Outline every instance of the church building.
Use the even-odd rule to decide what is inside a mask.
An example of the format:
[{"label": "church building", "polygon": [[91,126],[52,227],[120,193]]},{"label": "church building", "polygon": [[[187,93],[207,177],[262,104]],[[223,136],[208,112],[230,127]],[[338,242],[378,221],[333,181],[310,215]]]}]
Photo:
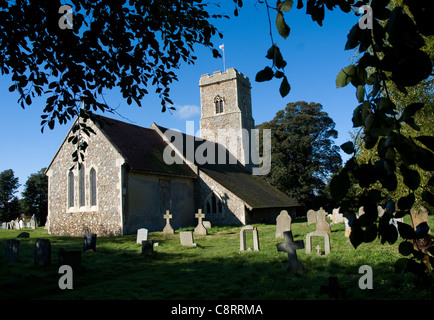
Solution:
[{"label": "church building", "polygon": [[[46,170],[49,182],[47,227],[50,234],[80,236],[87,231],[103,236],[111,236],[135,233],[139,228],[146,228],[151,231],[162,231],[166,222],[163,216],[168,209],[172,215],[171,225],[174,229],[197,225],[195,214],[200,208],[212,225],[242,225],[254,223],[274,223],[281,210],[293,211],[299,204],[252,173],[252,160],[250,154],[253,140],[247,133],[255,127],[252,115],[251,88],[249,78],[232,68],[225,71],[202,76],[199,83],[201,100],[200,138],[170,130],[152,123],[150,129],[101,116],[90,124],[95,133],[86,138],[88,145],[83,163],[73,167],[71,156],[76,147],[68,142],[69,132]],[[230,132],[230,136],[224,134],[224,141],[218,133]]]}]

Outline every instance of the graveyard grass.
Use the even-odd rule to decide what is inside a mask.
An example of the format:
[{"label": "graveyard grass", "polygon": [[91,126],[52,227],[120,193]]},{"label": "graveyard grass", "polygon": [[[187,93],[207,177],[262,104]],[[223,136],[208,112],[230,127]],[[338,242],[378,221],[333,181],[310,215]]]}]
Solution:
[{"label": "graveyard grass", "polygon": [[[213,227],[207,236],[194,236],[197,247],[188,248],[180,246],[179,231],[193,231],[194,227],[177,230],[174,235],[165,235],[161,232],[150,232],[148,239],[159,243],[152,255],[141,255],[141,245],[136,243],[136,235],[107,238],[97,237],[97,251],[82,252],[82,269],[73,274],[73,290],[61,290],[58,285],[59,277],[57,261],[59,249],[72,250],[83,250],[83,237],[51,236],[43,228],[18,230],[0,230],[0,299],[194,299],[198,300],[221,299],[235,300],[240,299],[306,299],[313,300],[329,298],[328,294],[321,293],[321,286],[327,286],[330,275],[338,277],[339,286],[346,289],[346,293],[338,299],[429,299],[433,296],[430,290],[415,288],[412,274],[398,275],[394,269],[394,262],[401,257],[398,252],[399,239],[394,245],[380,244],[378,239],[371,243],[361,245],[355,250],[344,236],[344,223],[331,226],[331,253],[326,256],[317,256],[315,246],[321,245],[324,255],[323,237],[312,237],[312,254],[306,254],[305,249],[297,250],[298,259],[307,269],[303,274],[290,274],[286,272],[288,262],[287,253],[277,252],[276,245],[284,240],[275,238],[275,225],[254,224],[259,230],[260,251],[239,252],[239,237],[240,227]],[[52,261],[49,267],[35,266],[33,258],[34,243],[38,237],[51,240]],[[14,263],[5,261],[5,240],[14,238],[22,231],[30,232],[30,239],[20,238],[20,261]],[[305,217],[292,222],[293,240],[305,240],[306,234],[315,230],[315,224],[307,225]],[[373,290],[360,290],[358,283],[361,276],[358,272],[361,265],[370,265],[373,270]],[[252,232],[247,232],[246,246],[253,248]],[[434,225],[433,216],[429,216],[430,225]]]}]

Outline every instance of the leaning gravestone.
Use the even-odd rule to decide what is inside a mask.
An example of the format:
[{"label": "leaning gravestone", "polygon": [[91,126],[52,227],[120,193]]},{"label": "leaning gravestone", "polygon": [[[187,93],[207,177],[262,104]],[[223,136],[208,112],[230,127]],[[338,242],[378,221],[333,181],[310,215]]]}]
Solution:
[{"label": "leaning gravestone", "polygon": [[86,233],[85,232],[84,237],[83,251],[87,252],[85,251],[91,250],[96,251],[96,242],[97,234],[91,233]]},{"label": "leaning gravestone", "polygon": [[316,212],[314,210],[310,209],[307,213],[307,217],[308,225],[314,223],[316,223]]},{"label": "leaning gravestone", "polygon": [[198,244],[194,243],[193,236],[193,232],[189,231],[184,231],[186,232],[180,232],[180,242],[182,246],[186,246],[190,247],[195,246]]},{"label": "leaning gravestone", "polygon": [[163,216],[164,219],[166,219],[166,224],[163,230],[163,234],[168,235],[174,234],[174,230],[171,225],[170,222],[171,217],[172,219],[172,215],[169,210],[166,210],[166,214],[164,215]]},{"label": "leaning gravestone", "polygon": [[6,241],[5,256],[5,260],[9,262],[16,262],[19,260],[19,256],[20,240],[15,239],[11,239]]},{"label": "leaning gravestone", "polygon": [[51,245],[49,240],[47,239],[36,239],[35,243],[34,252],[34,264],[36,265],[43,266],[47,266],[51,265]]},{"label": "leaning gravestone", "polygon": [[240,251],[245,251],[246,249],[246,236],[245,232],[250,229],[253,233],[253,241],[254,251],[258,251],[260,250],[259,245],[259,241],[258,232],[257,228],[250,225],[247,225],[240,230]]},{"label": "leaning gravestone", "polygon": [[287,272],[299,272],[304,270],[304,266],[298,261],[296,250],[303,249],[304,247],[303,240],[298,240],[294,242],[292,234],[292,231],[285,231],[284,234],[285,243],[280,243],[276,245],[278,252],[286,252],[288,255],[289,264],[287,268]]},{"label": "leaning gravestone", "polygon": [[136,241],[138,244],[142,244],[142,241],[144,241],[148,240],[148,229],[144,228],[141,228],[137,230],[137,237]]},{"label": "leaning gravestone", "polygon": [[291,229],[291,223],[292,219],[291,218],[286,210],[282,210],[276,219],[276,231],[275,238],[279,238],[283,237],[283,232],[286,231],[290,231]]}]

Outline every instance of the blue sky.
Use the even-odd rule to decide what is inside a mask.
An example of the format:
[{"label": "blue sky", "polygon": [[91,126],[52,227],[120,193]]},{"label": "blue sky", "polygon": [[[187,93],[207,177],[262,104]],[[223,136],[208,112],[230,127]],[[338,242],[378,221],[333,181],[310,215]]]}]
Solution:
[{"label": "blue sky", "polygon": [[[292,91],[283,99],[278,92],[280,81],[260,83],[254,81],[256,73],[269,64],[270,60],[264,58],[271,43],[265,6],[254,1],[246,1],[237,18],[233,16],[233,1],[225,0],[223,6],[216,11],[227,13],[231,18],[218,20],[214,23],[224,35],[223,39],[216,37],[214,43],[216,47],[224,43],[225,48],[226,68],[234,68],[250,78],[252,86],[252,101],[253,115],[256,124],[271,120],[279,110],[283,109],[289,102],[303,101],[320,103],[336,124],[339,136],[335,143],[339,145],[351,139],[349,133],[352,129],[351,117],[357,102],[353,86],[337,89],[335,85],[335,79],[338,72],[351,63],[353,52],[344,50],[347,33],[359,19],[353,13],[343,14],[338,8],[332,12],[327,10],[322,28],[305,13],[305,7],[300,10],[294,8],[284,16],[292,31],[286,41],[277,34],[277,29],[273,29],[274,38],[288,64],[285,69]],[[0,76],[1,111],[0,126],[1,145],[0,150],[0,172],[12,168],[23,186],[29,175],[48,165],[67,133],[72,123],[62,126],[57,125],[52,131],[47,128],[41,133],[40,120],[46,97],[35,99],[31,107],[23,110],[17,102],[18,94],[7,91],[12,83],[9,76]],[[118,107],[117,112],[123,116],[106,114],[111,117],[146,127],[153,122],[166,127],[186,131],[186,120],[195,121],[195,131],[199,130],[200,107],[199,80],[201,75],[223,69],[223,59],[213,59],[211,50],[196,46],[195,55],[199,58],[194,65],[182,64],[177,72],[179,80],[171,86],[171,99],[178,110],[172,114],[168,112],[162,113],[158,96],[151,93],[145,97],[141,108],[127,104],[117,90],[106,92],[105,98],[111,107]],[[272,23],[276,13],[272,12]],[[343,158],[348,159],[342,151]]]}]

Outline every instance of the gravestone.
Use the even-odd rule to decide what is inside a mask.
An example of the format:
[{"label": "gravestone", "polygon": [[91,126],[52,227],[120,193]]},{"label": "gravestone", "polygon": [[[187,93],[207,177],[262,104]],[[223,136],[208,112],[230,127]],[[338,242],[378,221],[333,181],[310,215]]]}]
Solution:
[{"label": "gravestone", "polygon": [[309,233],[306,236],[306,253],[311,253],[312,240],[312,236],[320,236],[324,238],[324,241],[325,255],[328,255],[330,252],[330,237],[328,233],[321,231],[316,230],[316,231]]},{"label": "gravestone", "polygon": [[84,234],[84,238],[83,251],[85,252],[89,250],[97,251],[96,250],[96,242],[97,234],[91,233],[86,233]]},{"label": "gravestone", "polygon": [[316,248],[317,251],[316,254],[318,256],[322,255],[321,254],[321,246],[317,245]]},{"label": "gravestone", "polygon": [[51,244],[49,240],[47,239],[36,239],[35,243],[34,252],[34,264],[36,265],[43,266],[47,266],[51,265]]},{"label": "gravestone", "polygon": [[182,246],[186,246],[190,247],[195,246],[198,244],[194,243],[193,236],[193,232],[189,231],[184,231],[186,232],[180,232],[180,242]]},{"label": "gravestone", "polygon": [[411,215],[412,223],[414,230],[416,230],[417,226],[422,223],[427,223],[428,225],[428,211],[423,207],[422,207],[417,210],[414,208],[413,207],[410,211]]},{"label": "gravestone", "polygon": [[77,250],[73,251],[67,251],[62,248],[63,249],[59,249],[58,254],[58,266],[64,265],[68,265],[75,271],[79,270],[81,266],[81,251]]},{"label": "gravestone", "polygon": [[152,254],[153,252],[153,240],[144,240],[140,243],[142,244],[142,255],[148,254]]},{"label": "gravestone", "polygon": [[148,229],[144,228],[141,228],[137,230],[137,234],[136,243],[142,244],[142,241],[144,241],[148,240]]},{"label": "gravestone", "polygon": [[384,215],[385,211],[381,206],[379,206],[377,207],[378,217],[382,217]]},{"label": "gravestone", "polygon": [[304,266],[298,261],[296,250],[303,249],[304,247],[303,240],[298,240],[294,242],[293,238],[292,231],[284,231],[284,236],[285,242],[283,243],[276,244],[277,250],[279,252],[286,252],[288,255],[289,264],[287,268],[287,272],[299,272],[304,270]]},{"label": "gravestone", "polygon": [[336,208],[334,209],[333,210],[332,219],[332,223],[337,224],[335,223],[340,223],[344,222],[344,218],[342,213],[339,212],[339,209],[341,208]]},{"label": "gravestone", "polygon": [[316,212],[314,210],[310,209],[307,213],[307,217],[308,225],[314,223],[316,223],[317,219],[316,216]]},{"label": "gravestone", "polygon": [[327,212],[324,211],[322,207],[321,207],[319,211],[316,212],[317,221],[316,224],[316,231],[331,233],[330,227],[326,219]]},{"label": "gravestone", "polygon": [[246,249],[246,231],[250,231],[250,229],[253,233],[253,243],[254,251],[258,251],[260,250],[259,245],[259,241],[258,232],[257,228],[250,225],[248,225],[240,229],[240,251],[245,251]]},{"label": "gravestone", "polygon": [[33,219],[31,219],[30,222],[30,228],[35,229],[36,229],[37,225],[36,226],[36,221]]},{"label": "gravestone", "polygon": [[174,234],[174,230],[171,226],[170,224],[170,220],[172,217],[172,215],[169,210],[166,210],[166,214],[164,215],[163,216],[164,219],[166,219],[166,224],[163,230],[163,234],[168,235]]},{"label": "gravestone", "polygon": [[348,238],[349,238],[349,237],[351,233],[351,227],[349,225],[349,220],[346,218],[344,218],[345,228],[345,237]]},{"label": "gravestone", "polygon": [[22,232],[16,237],[19,238],[29,238],[30,236],[31,235],[27,232]]},{"label": "gravestone", "polygon": [[209,221],[203,221],[203,226],[207,229],[211,229],[211,222]]},{"label": "gravestone", "polygon": [[205,218],[205,214],[202,213],[202,209],[198,209],[198,213],[195,214],[195,216],[198,220],[198,224],[195,229],[194,232],[195,235],[207,235],[207,231],[203,224],[202,219]]},{"label": "gravestone", "polygon": [[20,240],[15,239],[11,239],[6,241],[5,256],[5,260],[9,262],[16,262],[19,260],[19,256]]},{"label": "gravestone", "polygon": [[291,231],[291,224],[292,218],[291,218],[286,210],[282,210],[276,219],[276,231],[275,238],[279,238],[283,237],[283,232],[286,231]]},{"label": "gravestone", "polygon": [[6,229],[7,227],[7,222],[2,222],[2,229]]}]

